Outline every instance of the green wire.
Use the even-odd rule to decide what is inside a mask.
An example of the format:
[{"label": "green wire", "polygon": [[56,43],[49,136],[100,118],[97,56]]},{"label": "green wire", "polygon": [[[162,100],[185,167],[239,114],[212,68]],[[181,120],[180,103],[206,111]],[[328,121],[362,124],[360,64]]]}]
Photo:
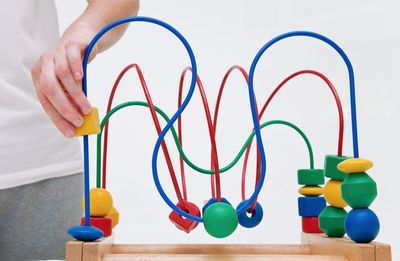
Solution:
[{"label": "green wire", "polygon": [[[103,119],[100,126],[101,132],[97,136],[97,174],[96,178],[97,180],[96,184],[99,189],[101,186],[100,182],[101,180],[101,147],[102,143],[101,139],[104,127],[106,123],[113,114],[122,109],[126,107],[133,106],[149,107],[147,102],[139,101],[129,101],[116,106],[110,110],[107,114]],[[312,147],[309,140],[302,130],[295,125],[289,122],[281,120],[273,120],[262,123],[259,127],[262,129],[267,126],[277,124],[284,125],[290,127],[299,133],[305,142],[308,148],[310,164],[310,168],[313,169],[314,167],[314,159]],[[182,148],[176,131],[172,125],[172,134],[177,148],[181,156],[186,163],[193,169],[201,173],[206,174],[215,174],[214,170],[204,169],[196,165],[189,160],[184,152]],[[245,151],[248,145],[251,141],[255,135],[254,130],[249,136],[241,149],[237,155],[230,164],[220,169],[220,173],[226,172],[234,166],[239,160]],[[166,113],[156,106],[154,106],[156,112],[162,116],[167,123],[170,120]]]}]

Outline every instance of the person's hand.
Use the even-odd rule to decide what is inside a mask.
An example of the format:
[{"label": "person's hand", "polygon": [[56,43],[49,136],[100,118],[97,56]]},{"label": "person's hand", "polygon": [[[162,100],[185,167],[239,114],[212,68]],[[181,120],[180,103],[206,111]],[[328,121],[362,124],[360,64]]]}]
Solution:
[{"label": "person's hand", "polygon": [[[82,115],[88,114],[91,109],[91,105],[82,91],[81,82],[83,76],[82,61],[84,53],[89,41],[80,39],[80,42],[70,41],[63,39],[53,48],[41,55],[32,68],[31,72],[33,81],[37,95],[42,106],[58,129],[68,138],[75,136],[75,128],[80,127],[83,123],[83,119]],[[97,51],[94,47],[91,56],[92,59]]]}]

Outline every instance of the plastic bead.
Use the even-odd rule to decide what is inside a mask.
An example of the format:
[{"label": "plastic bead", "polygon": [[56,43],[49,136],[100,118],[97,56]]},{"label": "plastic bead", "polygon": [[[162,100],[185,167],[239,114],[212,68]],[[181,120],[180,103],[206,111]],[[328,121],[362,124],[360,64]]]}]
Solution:
[{"label": "plastic bead", "polygon": [[[107,237],[111,235],[112,233],[112,220],[109,218],[102,218],[90,217],[90,225],[95,227],[103,231],[104,237]],[[82,217],[81,220],[81,225],[84,225],[85,223],[85,217]]]},{"label": "plastic bead", "polygon": [[348,205],[344,199],[342,198],[341,187],[342,181],[338,180],[330,179],[326,184],[324,188],[324,197],[328,203],[332,206],[340,208],[344,208]]},{"label": "plastic bead", "polygon": [[89,114],[83,116],[83,125],[75,129],[75,136],[82,136],[87,135],[96,134],[100,133],[100,122],[99,118],[98,109],[94,107],[93,106]]},{"label": "plastic bead", "polygon": [[106,216],[107,218],[111,218],[112,222],[112,228],[114,228],[119,222],[119,213],[115,207],[113,206]]},{"label": "plastic bead", "polygon": [[325,233],[328,237],[343,237],[345,233],[344,223],[347,213],[343,208],[339,208],[330,206],[327,206],[321,213],[319,216],[319,226]]},{"label": "plastic bead", "polygon": [[68,230],[68,234],[69,234],[77,240],[82,241],[89,242],[94,241],[103,237],[104,233],[99,229],[93,226],[84,226],[80,225],[82,226],[75,226],[71,228]]},{"label": "plastic bead", "polygon": [[[216,198],[212,198],[206,202],[205,203],[203,207],[202,208],[202,214],[204,215],[205,210],[211,205],[215,203],[217,203],[217,199]],[[230,205],[232,204],[226,199],[227,198],[221,197],[221,198],[221,202],[226,203]]]},{"label": "plastic bead", "polygon": [[[238,221],[241,226],[248,228],[252,228],[256,226],[262,221],[263,215],[263,210],[261,205],[257,202],[254,208],[253,212],[250,213],[249,210],[243,213],[238,215]],[[236,210],[242,207],[242,205],[246,204],[249,200],[245,200],[240,203],[236,209]]]},{"label": "plastic bead", "polygon": [[[90,191],[90,216],[93,217],[105,217],[110,211],[113,205],[113,202],[111,194],[106,190],[101,188],[92,188]],[[82,200],[82,207],[83,211],[85,209],[85,205],[84,198]]]},{"label": "plastic bead", "polygon": [[313,197],[322,195],[323,193],[323,188],[319,186],[304,186],[300,188],[299,187],[298,193],[304,196],[313,196]]},{"label": "plastic bead", "polygon": [[325,207],[326,206],[326,202],[324,198],[322,197],[299,197],[298,200],[298,208],[299,216],[306,217],[313,217],[318,216]]},{"label": "plastic bead", "polygon": [[326,155],[325,158],[325,162],[324,173],[325,177],[338,180],[343,180],[346,178],[347,174],[337,169],[338,164],[345,160],[349,158],[349,157],[344,156],[340,157],[335,155]]},{"label": "plastic bead", "polygon": [[323,185],[324,183],[324,174],[322,169],[299,169],[297,172],[298,184],[301,185]]},{"label": "plastic bead", "polygon": [[347,178],[343,181],[342,186],[342,195],[344,200],[353,208],[365,208],[369,207],[377,196],[377,187],[375,182],[370,176],[365,173],[354,173],[347,176]]},{"label": "plastic bead", "polygon": [[214,237],[219,238],[223,238],[228,236],[232,234],[236,229],[238,225],[238,218],[235,209],[230,205],[226,203],[219,202],[211,205],[205,210],[203,218],[204,220],[204,226],[207,233]]},{"label": "plastic bead", "polygon": [[371,210],[366,208],[367,209],[354,209],[349,212],[345,220],[345,227],[347,235],[354,241],[358,243],[368,243],[375,239],[379,232],[380,228],[379,220],[375,213]]},{"label": "plastic bead", "polygon": [[[180,215],[176,212],[172,211],[169,216],[170,221],[179,229],[188,233],[192,230],[197,227],[198,223],[198,222],[185,218]],[[184,205],[180,203],[179,202],[176,206],[180,209],[192,215],[200,217],[200,211],[198,207],[193,203],[189,202],[184,202]]]},{"label": "plastic bead", "polygon": [[359,158],[351,158],[342,162],[338,165],[338,169],[343,172],[351,174],[351,173],[355,173],[364,172],[372,168],[373,167],[373,163],[370,161],[365,159]]},{"label": "plastic bead", "polygon": [[302,231],[305,233],[322,233],[324,232],[320,229],[319,224],[318,217],[302,217]]}]

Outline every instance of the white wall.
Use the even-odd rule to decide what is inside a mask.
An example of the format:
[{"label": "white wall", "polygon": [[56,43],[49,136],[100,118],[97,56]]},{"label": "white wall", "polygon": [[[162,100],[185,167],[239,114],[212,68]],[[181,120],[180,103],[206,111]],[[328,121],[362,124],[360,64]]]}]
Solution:
[{"label": "white wall", "polygon": [[[192,45],[197,58],[198,66],[210,103],[214,104],[219,84],[225,71],[233,64],[241,64],[247,69],[259,48],[268,40],[280,33],[298,29],[316,31],[333,39],[347,52],[355,68],[359,129],[360,155],[375,162],[375,166],[369,173],[377,182],[380,194],[371,207],[380,216],[381,230],[378,240],[392,244],[394,261],[400,258],[398,232],[397,184],[400,180],[396,167],[399,159],[399,114],[400,110],[398,82],[400,34],[398,29],[400,4],[396,0],[374,1],[244,1],[164,1],[146,0],[141,3],[140,15],[156,17],[176,26]],[[251,230],[240,228],[228,239],[218,240],[209,237],[201,225],[189,235],[177,230],[168,220],[169,209],[155,189],[151,175],[151,156],[156,136],[149,113],[144,109],[127,109],[112,120],[110,131],[109,186],[121,215],[120,225],[116,229],[117,242],[146,243],[202,242],[223,243],[295,243],[299,241],[300,219],[297,215],[297,195],[296,169],[307,167],[308,159],[304,143],[294,132],[283,127],[270,127],[263,135],[268,159],[267,180],[260,199],[265,215],[261,225]],[[122,40],[107,52],[99,56],[89,67],[89,96],[92,103],[100,107],[103,116],[108,94],[117,74],[127,64],[135,62],[141,65],[156,104],[172,115],[176,108],[177,88],[181,71],[190,62],[183,48],[173,36],[157,27],[145,24],[136,24],[129,28]],[[326,74],[335,85],[341,96],[345,112],[345,154],[352,155],[348,81],[346,68],[337,54],[327,46],[315,40],[305,39],[289,39],[274,47],[260,62],[256,73],[255,86],[259,102],[264,101],[276,84],[292,72],[302,69],[316,69]],[[314,77],[303,76],[293,81],[276,97],[264,119],[283,119],[298,124],[308,135],[314,147],[316,166],[322,168],[324,155],[336,153],[338,120],[333,99],[325,85]],[[222,107],[217,138],[221,165],[228,163],[238,151],[252,128],[247,92],[243,80],[236,73],[229,82]],[[197,91],[184,115],[184,148],[193,161],[205,168],[209,165],[209,143],[204,115]],[[201,206],[203,201],[210,197],[208,178],[187,168],[187,176],[190,200]],[[241,165],[222,175],[223,194],[235,205],[239,203]],[[133,73],[124,80],[116,97],[116,103],[131,100],[144,100],[137,78]],[[61,31],[85,8],[85,1],[58,1]],[[162,182],[168,194],[175,200],[165,163],[159,163]],[[253,186],[254,166],[250,167],[248,192]],[[170,149],[173,153],[174,162],[178,163],[174,146],[170,141]],[[95,170],[93,146],[92,151],[92,174]]]}]

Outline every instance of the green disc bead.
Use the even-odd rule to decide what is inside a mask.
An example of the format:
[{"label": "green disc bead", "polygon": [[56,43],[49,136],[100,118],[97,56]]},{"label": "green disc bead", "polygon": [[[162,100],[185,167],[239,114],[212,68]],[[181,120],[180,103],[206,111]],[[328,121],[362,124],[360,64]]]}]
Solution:
[{"label": "green disc bead", "polygon": [[348,174],[347,178],[343,182],[341,186],[342,194],[343,199],[347,202],[350,207],[355,208],[368,208],[373,202],[377,195],[377,186],[375,182],[368,174],[364,173],[351,173],[353,174]]},{"label": "green disc bead", "polygon": [[324,176],[329,178],[339,180],[343,180],[346,178],[347,174],[339,170],[338,171],[337,165],[343,161],[349,158],[350,157],[345,156],[327,155],[325,157]]},{"label": "green disc bead", "polygon": [[222,238],[226,237],[230,235],[234,232],[238,225],[238,219],[236,211],[231,205],[222,202],[218,202],[211,205],[205,210],[203,217],[205,230],[212,236],[218,238]]},{"label": "green disc bead", "polygon": [[328,237],[334,237],[336,238],[343,237],[345,233],[344,223],[347,212],[343,208],[339,208],[330,206],[328,206],[320,213],[319,218],[319,225],[320,227],[325,233]]},{"label": "green disc bead", "polygon": [[299,169],[297,172],[297,177],[299,186],[300,185],[313,185],[311,186],[318,185],[323,185],[324,183],[324,170],[322,169]]}]

